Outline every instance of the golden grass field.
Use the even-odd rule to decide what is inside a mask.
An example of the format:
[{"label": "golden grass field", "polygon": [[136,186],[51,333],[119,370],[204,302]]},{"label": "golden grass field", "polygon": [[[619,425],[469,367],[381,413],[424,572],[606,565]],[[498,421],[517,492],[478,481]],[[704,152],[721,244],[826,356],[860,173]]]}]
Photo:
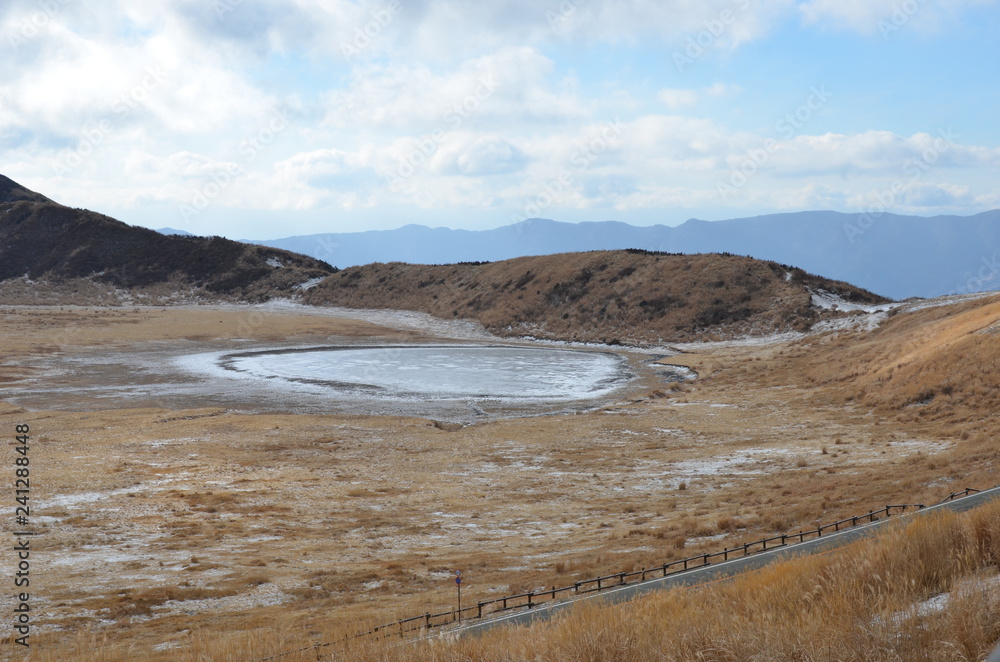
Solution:
[{"label": "golden grass field", "polygon": [[[996,392],[1000,297],[894,314],[874,332],[843,331],[760,345],[701,345],[665,360],[697,370],[698,380],[681,386],[644,382],[632,396],[585,413],[491,420],[463,427],[436,424],[427,418],[279,413],[243,414],[206,402],[194,408],[138,407],[123,398],[85,411],[0,403],[0,431],[13,439],[16,424],[30,424],[34,544],[32,660],[250,660],[327,641],[405,616],[450,609],[455,601],[454,569],[464,570],[463,599],[471,602],[641,567],[831,521],[892,503],[932,503],[958,489],[997,485]],[[945,519],[888,541],[768,570],[718,588],[665,595],[614,610],[582,613],[526,633],[415,649],[359,640],[317,651],[335,659],[517,660],[976,659],[983,642],[1000,635],[996,605],[997,522],[995,515]],[[116,351],[235,340],[328,343],[340,339],[404,342],[426,340],[421,333],[303,312],[271,313],[261,325],[246,326],[247,313],[234,307],[110,308],[0,307],[0,385],[9,393],[47,380],[78,388],[71,374],[41,373],[38,366]],[[950,645],[938,644],[938,626],[896,628],[883,619],[951,588],[970,619]],[[915,563],[890,561],[884,549],[913,545]],[[4,659],[23,659],[8,637],[0,645]],[[3,571],[16,565],[9,545],[4,545]],[[0,609],[10,614],[11,590],[0,595]],[[966,620],[943,611],[952,628]],[[892,652],[929,650],[923,658]],[[313,651],[284,660],[318,659]],[[809,654],[792,654],[810,641]]]}]

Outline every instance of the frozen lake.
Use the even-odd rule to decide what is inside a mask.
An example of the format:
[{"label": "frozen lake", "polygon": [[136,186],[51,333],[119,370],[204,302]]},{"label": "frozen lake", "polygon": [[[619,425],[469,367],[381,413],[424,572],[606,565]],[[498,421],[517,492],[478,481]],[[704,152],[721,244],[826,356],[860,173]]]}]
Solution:
[{"label": "frozen lake", "polygon": [[311,387],[326,390],[332,397],[374,397],[379,399],[544,401],[549,402],[581,400],[606,396],[629,379],[625,358],[609,353],[543,348],[483,346],[436,345],[430,346],[345,347],[322,347],[257,351],[223,354],[218,357],[216,364],[235,377],[253,380],[270,380],[272,386],[284,385],[292,390]]},{"label": "frozen lake", "polygon": [[33,408],[102,409],[110,405],[134,408],[155,407],[170,409],[217,407],[248,413],[346,414],[411,416],[466,423],[492,418],[586,411],[647,387],[649,374],[642,364],[614,351],[504,345],[467,342],[384,346],[350,343],[334,345],[245,344],[237,350],[233,342],[186,341],[148,344],[123,351],[90,351],[70,356],[56,354],[39,357],[32,365],[31,378],[0,387],[0,399]]}]

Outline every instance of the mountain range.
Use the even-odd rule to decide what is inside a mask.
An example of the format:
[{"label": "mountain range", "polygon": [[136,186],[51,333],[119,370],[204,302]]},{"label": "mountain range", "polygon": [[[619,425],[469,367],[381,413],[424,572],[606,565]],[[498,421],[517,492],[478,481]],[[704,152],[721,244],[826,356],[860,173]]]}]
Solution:
[{"label": "mountain range", "polygon": [[475,231],[408,225],[392,230],[307,235],[253,242],[309,255],[341,268],[379,262],[403,262],[419,264],[443,264],[473,261],[498,261],[523,256],[610,249],[630,248],[688,254],[725,252],[794,265],[829,278],[846,281],[885,296],[900,299],[1000,289],[1000,209],[969,216],[920,217],[891,214],[848,214],[831,211],[786,213],[711,222],[692,219],[676,227],[660,225],[641,227],[615,221],[572,223],[536,218],[490,230]]}]

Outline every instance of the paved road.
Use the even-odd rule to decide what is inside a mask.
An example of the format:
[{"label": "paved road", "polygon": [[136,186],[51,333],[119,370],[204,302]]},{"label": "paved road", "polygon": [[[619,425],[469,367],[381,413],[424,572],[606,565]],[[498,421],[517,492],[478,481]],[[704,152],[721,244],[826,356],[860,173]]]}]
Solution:
[{"label": "paved road", "polygon": [[548,603],[529,610],[512,613],[441,632],[440,636],[452,637],[478,634],[502,626],[523,625],[548,619],[565,610],[587,601],[596,601],[602,604],[614,604],[624,602],[654,591],[707,583],[757,569],[773,563],[794,557],[815,554],[846,545],[866,537],[873,536],[890,524],[943,511],[960,512],[970,510],[1000,497],[1000,487],[998,487],[904,515],[883,519],[873,523],[825,535],[820,538],[690,570],[679,574],[621,587],[567,601]]}]

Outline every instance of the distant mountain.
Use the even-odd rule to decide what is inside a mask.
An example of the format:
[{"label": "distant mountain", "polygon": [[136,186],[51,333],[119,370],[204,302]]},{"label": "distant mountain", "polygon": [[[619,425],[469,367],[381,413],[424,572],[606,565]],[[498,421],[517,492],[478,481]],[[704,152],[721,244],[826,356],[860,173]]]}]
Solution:
[{"label": "distant mountain", "polygon": [[164,235],[191,236],[197,236],[192,233],[183,230],[167,227],[156,229],[156,231]]},{"label": "distant mountain", "polygon": [[612,221],[573,224],[535,218],[491,230],[475,231],[408,225],[395,230],[307,235],[256,243],[311,255],[341,268],[369,263],[398,261],[421,264],[444,264],[468,261],[494,261],[529,255],[546,255],[564,252],[633,248],[691,254],[720,251],[791,264],[827,277],[849,282],[893,298],[923,297],[1000,288],[1000,209],[968,217],[953,216],[919,217],[885,213],[877,216],[821,211],[778,214],[711,222],[692,219],[677,227],[657,226],[639,227]]},{"label": "distant mountain", "polygon": [[[717,339],[807,329],[814,323],[887,302],[883,298],[848,284],[814,276],[794,267],[731,255],[677,255],[635,250],[617,250],[517,258],[498,262],[445,265],[373,264],[343,269],[308,291],[302,301],[313,305],[420,310],[445,319],[475,318],[494,334],[607,343],[636,343]],[[818,305],[817,299],[840,307]]]},{"label": "distant mountain", "polygon": [[165,236],[153,230],[128,225],[99,213],[63,206],[0,175],[0,286],[24,299],[88,303],[95,298],[103,302],[107,293],[120,292],[143,295],[151,300],[172,299],[179,293],[186,297],[254,301],[297,295],[303,283],[314,283],[337,270],[322,261],[274,248],[247,244],[220,238]]}]

